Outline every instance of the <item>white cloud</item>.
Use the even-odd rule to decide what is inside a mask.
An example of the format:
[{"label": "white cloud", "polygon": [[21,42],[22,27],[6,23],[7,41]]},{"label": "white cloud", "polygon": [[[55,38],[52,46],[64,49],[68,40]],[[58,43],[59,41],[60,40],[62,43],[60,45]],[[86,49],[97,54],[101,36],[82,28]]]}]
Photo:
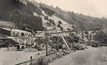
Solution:
[{"label": "white cloud", "polygon": [[68,10],[73,11],[77,13],[82,13],[86,15],[87,15],[91,14],[89,15],[98,17],[107,16],[107,0],[35,0],[35,1],[44,3],[48,5],[53,5],[55,8],[57,6],[64,10]]}]

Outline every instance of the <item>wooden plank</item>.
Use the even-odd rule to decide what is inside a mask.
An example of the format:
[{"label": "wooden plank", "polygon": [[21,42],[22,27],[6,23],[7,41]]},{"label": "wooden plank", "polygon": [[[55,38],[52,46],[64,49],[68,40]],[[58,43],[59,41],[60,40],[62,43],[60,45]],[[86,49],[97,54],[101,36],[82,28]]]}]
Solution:
[{"label": "wooden plank", "polygon": [[69,51],[70,53],[71,51],[66,41],[62,35],[60,35],[63,40],[63,41],[65,44]]}]

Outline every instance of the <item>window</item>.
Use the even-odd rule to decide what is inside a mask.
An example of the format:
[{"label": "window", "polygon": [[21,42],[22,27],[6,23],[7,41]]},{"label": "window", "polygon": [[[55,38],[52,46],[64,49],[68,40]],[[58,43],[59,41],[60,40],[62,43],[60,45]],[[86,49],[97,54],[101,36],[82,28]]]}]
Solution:
[{"label": "window", "polygon": [[15,32],[14,33],[13,31],[12,36],[15,36]]},{"label": "window", "polygon": [[21,36],[24,36],[24,33],[21,33]]}]

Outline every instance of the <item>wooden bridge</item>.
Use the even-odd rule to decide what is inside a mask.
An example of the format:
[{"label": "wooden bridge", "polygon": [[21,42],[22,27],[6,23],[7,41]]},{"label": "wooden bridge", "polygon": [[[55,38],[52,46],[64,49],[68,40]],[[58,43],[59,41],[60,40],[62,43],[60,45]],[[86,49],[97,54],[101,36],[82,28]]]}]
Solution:
[{"label": "wooden bridge", "polygon": [[[82,38],[87,37],[88,40],[94,40],[98,41],[102,44],[106,42],[105,40],[107,40],[107,35],[103,32],[101,28],[91,28],[89,29],[85,29],[83,30],[79,29],[75,30],[63,31],[57,31],[50,29],[52,30],[48,30],[46,31],[47,35],[48,37],[48,35],[52,36],[52,34],[57,34],[57,35],[65,33],[66,34],[71,35],[69,34],[73,32],[74,33],[75,33],[76,36],[78,36],[78,33],[81,37]],[[48,32],[51,31],[53,32]]]},{"label": "wooden bridge", "polygon": [[[65,33],[68,34],[74,32],[75,32],[77,36],[78,32],[79,34],[80,32],[83,39],[85,33],[87,32],[87,33],[91,32],[89,33],[93,33],[93,37],[95,35],[100,36],[98,35],[102,36],[100,35],[104,36],[105,36],[105,35],[101,28],[90,28],[92,29],[88,29],[80,30],[82,29],[74,30],[64,31],[60,31],[48,30],[47,32],[48,35],[57,34],[61,34]],[[48,32],[49,31],[54,31],[52,32]]]}]

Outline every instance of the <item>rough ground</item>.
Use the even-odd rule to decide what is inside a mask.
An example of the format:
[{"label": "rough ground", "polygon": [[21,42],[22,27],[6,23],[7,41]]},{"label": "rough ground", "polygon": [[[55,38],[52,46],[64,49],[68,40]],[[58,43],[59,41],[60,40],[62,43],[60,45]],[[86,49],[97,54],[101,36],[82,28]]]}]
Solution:
[{"label": "rough ground", "polygon": [[53,62],[48,65],[107,65],[107,47],[91,48],[90,46],[90,48],[85,50],[74,52],[66,56],[64,56],[64,57],[54,61],[55,62]]},{"label": "rough ground", "polygon": [[[32,56],[32,58],[37,58],[41,56],[44,56],[45,55],[45,51],[32,51],[34,52],[28,51],[9,51],[2,49],[0,49],[0,65],[14,65],[18,63],[20,63],[26,61],[30,59],[30,56]],[[37,54],[40,53],[40,55]]]}]

